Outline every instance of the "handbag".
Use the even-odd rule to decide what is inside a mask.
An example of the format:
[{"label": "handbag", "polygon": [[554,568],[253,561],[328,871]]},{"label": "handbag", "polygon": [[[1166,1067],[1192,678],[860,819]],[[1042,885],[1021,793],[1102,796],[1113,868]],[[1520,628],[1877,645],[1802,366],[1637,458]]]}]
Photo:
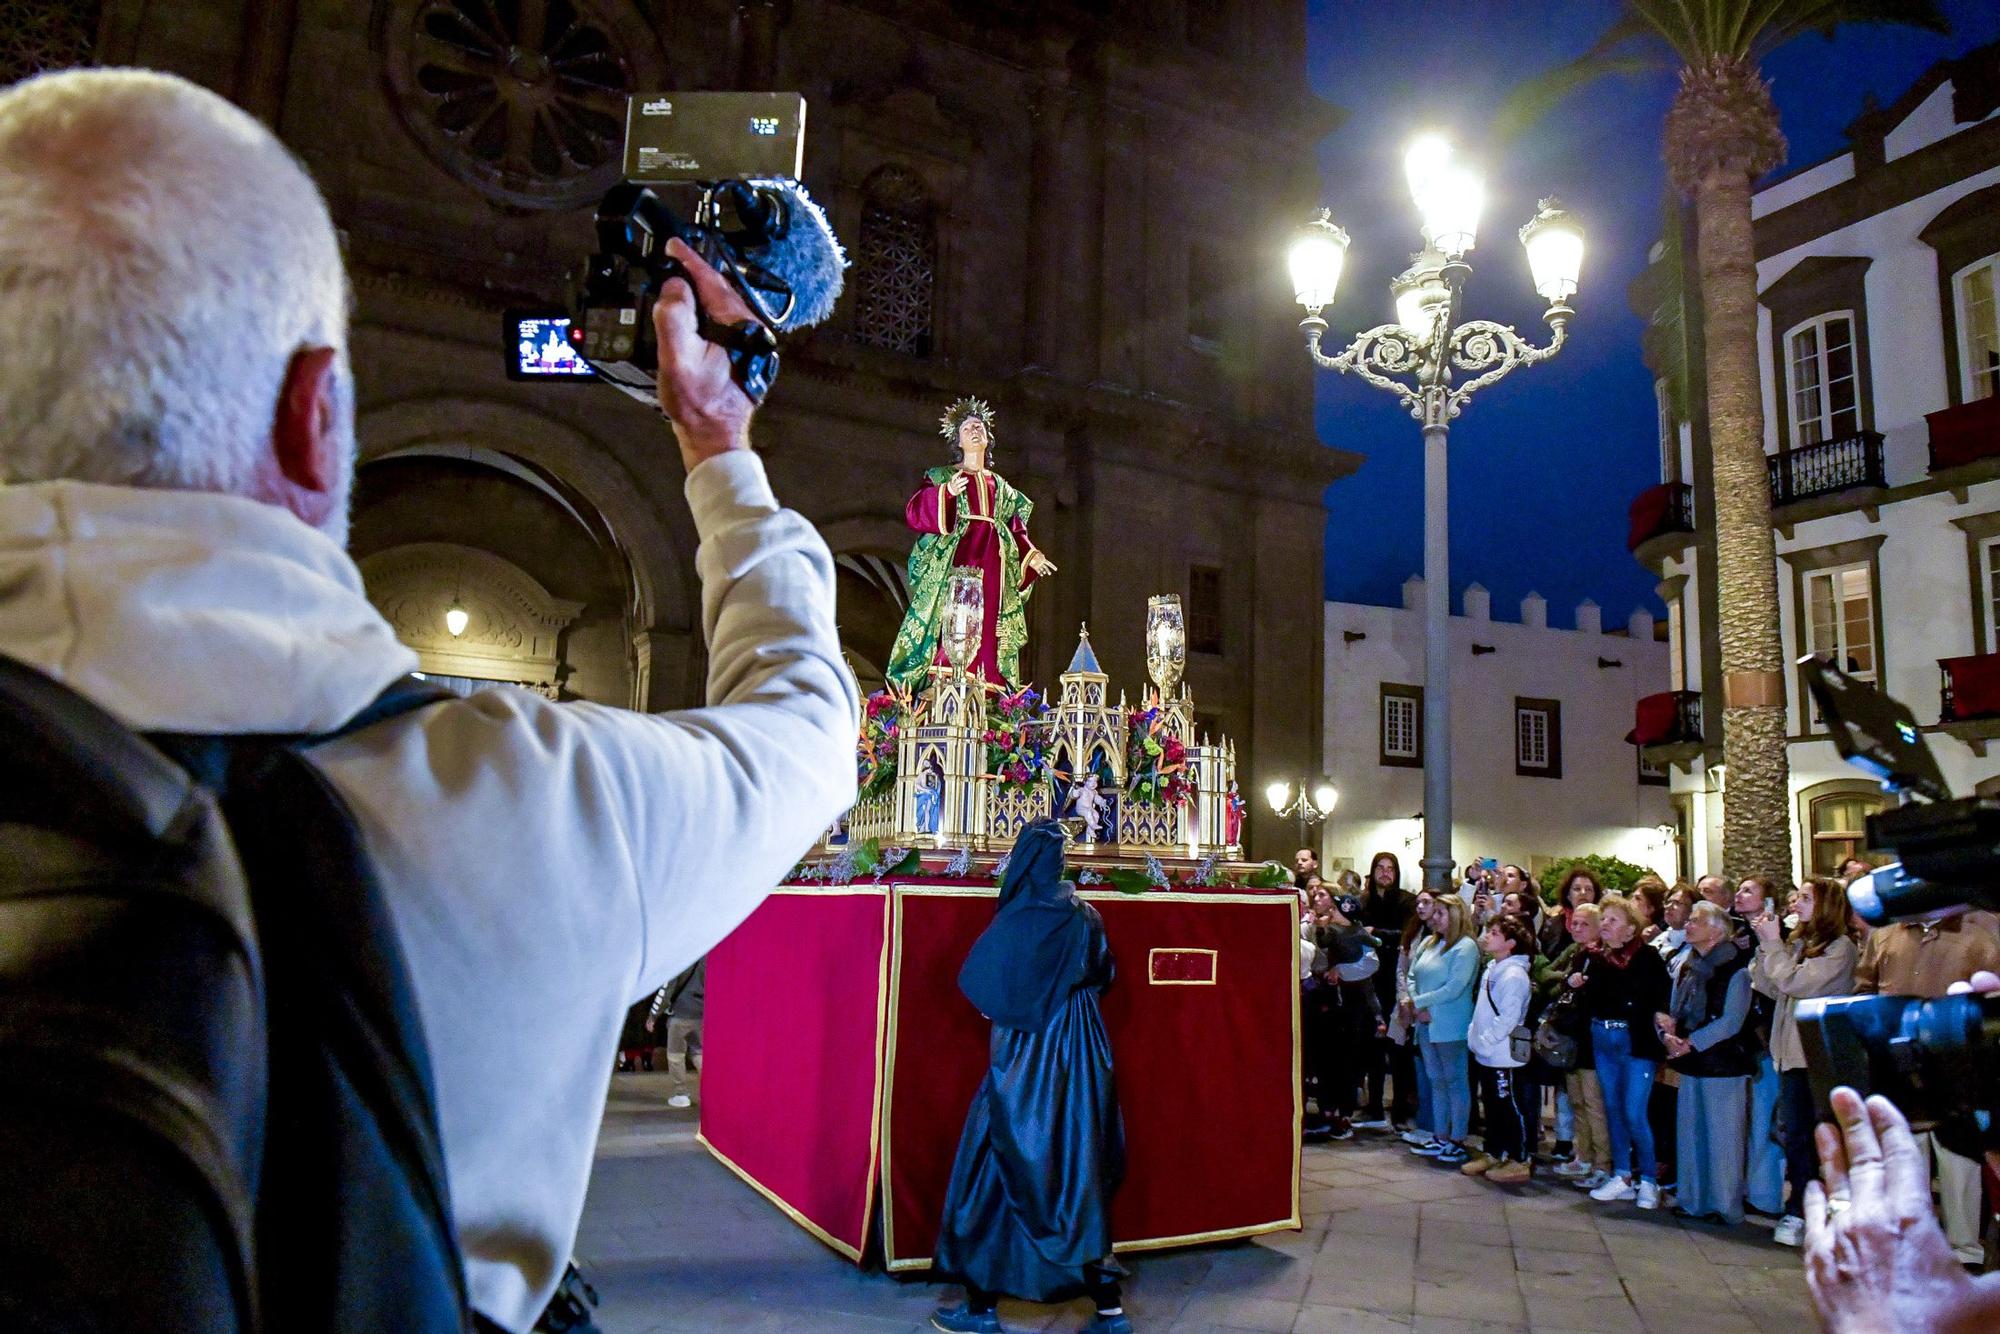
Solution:
[{"label": "handbag", "polygon": [[[1527,1045],[1532,1054],[1552,1069],[1566,1072],[1576,1068],[1579,1058],[1579,1039],[1563,1031],[1561,1010],[1566,996],[1549,1009],[1535,1028]],[[1516,1044],[1515,1054],[1520,1060],[1519,1044],[1520,1036],[1526,1029],[1516,1029],[1510,1040]]]},{"label": "handbag", "polygon": [[[1577,1068],[1580,1058],[1581,1026],[1580,989],[1567,989],[1544,1013],[1535,1028],[1531,1044],[1533,1052],[1544,1064],[1554,1070],[1569,1071]],[[1590,961],[1586,958],[1580,970],[1588,975]]]}]

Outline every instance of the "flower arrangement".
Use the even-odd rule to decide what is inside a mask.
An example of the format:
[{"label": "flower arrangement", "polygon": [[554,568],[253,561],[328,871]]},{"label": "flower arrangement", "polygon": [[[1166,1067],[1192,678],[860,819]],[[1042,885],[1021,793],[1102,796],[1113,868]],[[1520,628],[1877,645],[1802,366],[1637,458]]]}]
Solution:
[{"label": "flower arrangement", "polygon": [[1044,740],[1047,706],[1040,693],[1029,686],[1015,692],[998,695],[988,707],[988,726],[983,738],[986,745],[986,772],[997,779],[1000,792],[1022,792],[1041,780],[1046,766]]},{"label": "flower arrangement", "polygon": [[1135,804],[1146,807],[1177,806],[1192,802],[1194,795],[1194,779],[1187,762],[1186,747],[1168,731],[1166,713],[1157,703],[1144,708],[1132,710],[1128,714],[1126,767],[1129,776],[1128,795]]},{"label": "flower arrangement", "polygon": [[867,800],[881,795],[892,788],[896,780],[898,740],[904,728],[910,724],[915,708],[908,692],[886,689],[870,695],[865,702],[857,749],[858,800]]}]

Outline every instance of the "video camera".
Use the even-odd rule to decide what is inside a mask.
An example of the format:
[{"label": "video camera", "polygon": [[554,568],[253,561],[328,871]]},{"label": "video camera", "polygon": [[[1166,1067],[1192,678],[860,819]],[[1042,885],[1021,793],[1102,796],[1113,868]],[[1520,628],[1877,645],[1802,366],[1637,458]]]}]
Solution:
[{"label": "video camera", "polygon": [[[1816,656],[1801,661],[1807,687],[1843,758],[1877,778],[1902,803],[1867,818],[1867,846],[1896,853],[1899,861],[1856,880],[1848,889],[1850,904],[1865,920],[1877,925],[1975,907],[1991,909],[2000,905],[2000,802],[1988,797],[1953,798],[1909,708]],[[1833,1087],[1844,1085],[1890,1098],[1918,1130],[1932,1130],[1947,1148],[1969,1158],[2000,1148],[2000,994],[1947,996],[1933,1000],[1875,995],[1801,1000],[1795,1014],[1817,1102],[1824,1113]]]},{"label": "video camera", "polygon": [[[666,281],[687,276],[684,266],[666,253],[669,240],[679,238],[730,282],[756,318],[724,323],[697,305],[697,327],[702,337],[726,349],[735,379],[753,403],[762,403],[779,370],[776,334],[819,323],[830,315],[841,290],[846,258],[823,213],[800,183],[806,103],[795,93],[641,93],[628,100],[623,182],[606,193],[596,212],[597,249],[582,266],[569,312],[508,311],[509,375],[517,379],[602,378],[643,403],[656,404],[658,349],[652,312]],[[575,357],[566,360],[549,340],[552,329],[567,339]]]}]

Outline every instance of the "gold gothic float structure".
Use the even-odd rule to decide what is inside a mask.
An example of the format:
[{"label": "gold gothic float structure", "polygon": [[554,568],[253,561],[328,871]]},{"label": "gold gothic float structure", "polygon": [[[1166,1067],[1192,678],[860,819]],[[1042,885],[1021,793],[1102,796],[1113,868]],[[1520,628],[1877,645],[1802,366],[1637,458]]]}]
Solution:
[{"label": "gold gothic float structure", "polygon": [[[1027,725],[1039,731],[1040,772],[1028,784],[1009,783],[989,768],[990,704],[1000,689],[969,670],[980,620],[978,585],[962,580],[953,588],[941,639],[949,662],[935,666],[896,738],[895,780],[887,790],[856,803],[834,837],[914,849],[962,849],[977,853],[1004,853],[1028,823],[1046,817],[1071,818],[1077,831],[1074,853],[1116,861],[1143,857],[1240,860],[1242,801],[1237,785],[1234,742],[1195,733],[1192,694],[1181,678],[1185,639],[1178,596],[1150,598],[1146,657],[1155,688],[1138,711],[1112,690],[1084,628],[1046,716]],[[1133,793],[1128,763],[1135,718],[1163,745],[1174,743],[1183,800],[1142,800]]]}]

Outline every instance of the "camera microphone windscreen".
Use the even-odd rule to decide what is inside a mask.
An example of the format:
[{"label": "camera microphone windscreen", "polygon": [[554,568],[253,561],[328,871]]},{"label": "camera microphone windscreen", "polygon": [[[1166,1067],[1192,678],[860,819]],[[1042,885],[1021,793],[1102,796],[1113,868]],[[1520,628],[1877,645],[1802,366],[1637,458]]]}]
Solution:
[{"label": "camera microphone windscreen", "polygon": [[777,196],[785,211],[784,226],[750,258],[790,289],[794,299],[791,310],[776,326],[781,333],[819,324],[831,315],[843,288],[847,258],[822,209],[799,182],[774,178],[750,182],[756,190]]}]

